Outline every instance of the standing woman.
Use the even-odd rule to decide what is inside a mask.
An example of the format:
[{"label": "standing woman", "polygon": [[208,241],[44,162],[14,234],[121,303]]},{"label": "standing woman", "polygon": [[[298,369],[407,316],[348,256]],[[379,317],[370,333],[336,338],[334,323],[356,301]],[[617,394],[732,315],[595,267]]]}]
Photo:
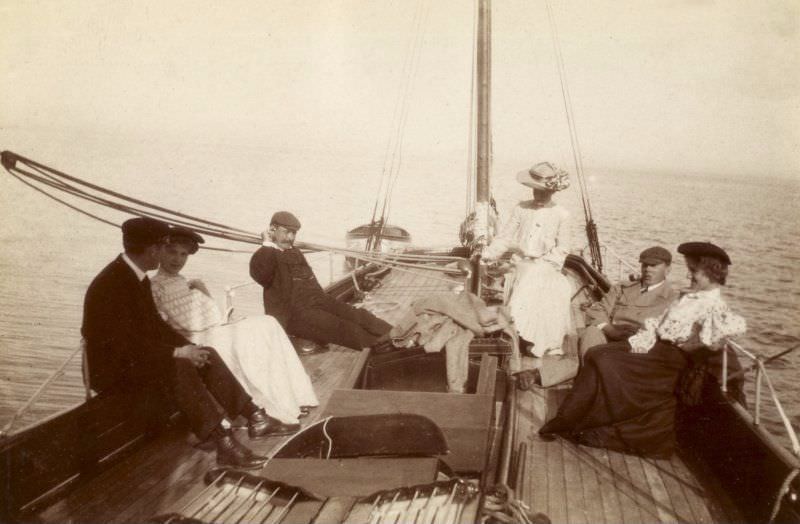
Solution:
[{"label": "standing woman", "polygon": [[204,284],[198,280],[188,280],[180,274],[190,255],[198,251],[198,244],[203,242],[202,236],[189,229],[173,225],[161,252],[161,262],[158,272],[152,279],[152,293],[158,311],[173,328],[195,343],[214,347],[235,376],[257,404],[264,407],[267,413],[281,422],[286,430],[298,430],[298,418],[307,414],[310,408],[319,405],[312,384],[290,341],[276,319],[266,315],[255,315],[231,323],[223,323],[222,316]]},{"label": "standing woman", "polygon": [[569,212],[553,201],[553,194],[569,187],[569,174],[545,161],[517,174],[517,179],[521,184],[532,188],[533,199],[520,202],[515,207],[500,233],[483,252],[483,259],[490,263],[510,251],[515,268],[514,274],[506,278],[506,290],[507,302],[520,337],[531,346],[530,352],[538,358],[546,354],[562,354],[563,337],[572,331],[570,302],[571,298],[571,286],[562,269],[569,247]]},{"label": "standing woman", "polygon": [[707,353],[706,358],[711,362],[724,346],[728,338],[745,333],[745,320],[731,311],[719,292],[727,278],[730,258],[722,248],[706,242],[691,242],[679,245],[678,252],[685,255],[691,286],[658,317],[646,319],[642,328],[627,340],[598,346],[590,349],[568,395],[559,408],[557,415],[540,429],[539,433],[546,438],[559,434],[581,444],[650,456],[668,456],[673,451],[675,443],[675,413],[677,402],[676,392],[678,381],[694,360],[693,356]]}]

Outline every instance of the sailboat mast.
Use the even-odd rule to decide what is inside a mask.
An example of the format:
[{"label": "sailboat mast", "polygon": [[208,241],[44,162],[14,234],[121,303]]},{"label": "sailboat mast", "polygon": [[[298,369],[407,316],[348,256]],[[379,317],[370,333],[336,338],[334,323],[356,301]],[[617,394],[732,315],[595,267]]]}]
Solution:
[{"label": "sailboat mast", "polygon": [[[477,209],[481,212],[487,212],[490,198],[489,175],[491,151],[490,115],[491,95],[491,0],[480,0],[479,9],[476,62],[477,88],[477,117],[476,166],[477,172],[476,181],[476,199],[478,204]],[[488,230],[481,233],[487,234]]]},{"label": "sailboat mast", "polygon": [[490,187],[489,183],[491,156],[490,107],[491,97],[491,0],[479,0],[478,13],[475,74],[476,78],[476,156],[476,196],[472,263],[473,267],[470,286],[470,291],[479,295],[482,270],[480,263],[480,249],[491,241],[489,224],[490,212]]}]

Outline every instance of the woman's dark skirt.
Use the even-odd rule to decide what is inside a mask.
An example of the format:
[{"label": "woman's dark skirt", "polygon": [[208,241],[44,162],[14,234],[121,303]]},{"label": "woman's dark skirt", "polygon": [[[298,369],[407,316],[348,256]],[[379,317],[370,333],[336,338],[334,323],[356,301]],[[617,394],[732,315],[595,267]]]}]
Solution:
[{"label": "woman's dark skirt", "polygon": [[585,355],[584,362],[569,394],[559,408],[557,416],[542,427],[540,433],[544,435],[558,434],[584,445],[606,448],[645,456],[664,457],[671,455],[675,445],[676,384],[689,364],[688,356],[674,344],[659,340],[647,354],[630,353],[630,345],[625,341],[594,347]]}]

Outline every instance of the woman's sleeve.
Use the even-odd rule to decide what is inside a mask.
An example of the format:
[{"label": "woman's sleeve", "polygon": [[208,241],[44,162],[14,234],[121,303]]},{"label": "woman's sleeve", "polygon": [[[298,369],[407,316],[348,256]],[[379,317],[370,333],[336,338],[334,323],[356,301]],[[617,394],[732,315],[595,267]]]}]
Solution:
[{"label": "woman's sleeve", "polygon": [[649,317],[644,320],[643,327],[628,339],[634,353],[647,353],[655,345],[657,338],[657,329],[666,315],[666,310],[657,317]]},{"label": "woman's sleeve", "polygon": [[700,323],[699,339],[702,343],[712,349],[716,350],[720,349],[728,338],[743,334],[746,330],[746,322],[744,318],[732,312],[725,303],[717,303],[712,306],[709,312],[706,316]]},{"label": "woman's sleeve", "polygon": [[542,258],[551,262],[561,268],[570,249],[570,215],[565,209],[559,217],[559,222],[556,230],[555,239],[555,244]]},{"label": "woman's sleeve", "polygon": [[517,237],[520,226],[521,219],[518,205],[514,207],[509,218],[503,225],[500,232],[485,249],[482,255],[487,259],[497,259],[505,253],[512,247],[517,244]]},{"label": "woman's sleeve", "polygon": [[153,286],[153,294],[156,306],[162,316],[166,316],[166,321],[175,329],[185,333],[202,331],[220,322],[220,316],[213,299],[207,296],[198,290],[190,290],[186,281],[181,281],[182,286],[174,283],[167,288],[161,285]]}]

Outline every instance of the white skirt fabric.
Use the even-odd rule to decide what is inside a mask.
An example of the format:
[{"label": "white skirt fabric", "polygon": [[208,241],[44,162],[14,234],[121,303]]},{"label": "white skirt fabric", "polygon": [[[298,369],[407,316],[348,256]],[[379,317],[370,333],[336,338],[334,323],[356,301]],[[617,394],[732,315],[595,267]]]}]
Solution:
[{"label": "white skirt fabric", "polygon": [[540,259],[526,260],[517,262],[514,276],[510,281],[508,304],[517,329],[522,338],[534,344],[532,351],[535,356],[540,357],[546,354],[561,354],[564,337],[573,331],[570,306],[572,290],[568,278],[564,275],[549,262]]},{"label": "white skirt fabric", "polygon": [[255,315],[232,323],[213,327],[199,333],[195,333],[190,337],[194,343],[214,347],[229,368],[244,388],[252,397],[255,404],[264,408],[269,415],[289,424],[297,423],[301,406],[317,406],[319,402],[314,392],[312,384],[289,339],[276,319],[267,315]]}]

